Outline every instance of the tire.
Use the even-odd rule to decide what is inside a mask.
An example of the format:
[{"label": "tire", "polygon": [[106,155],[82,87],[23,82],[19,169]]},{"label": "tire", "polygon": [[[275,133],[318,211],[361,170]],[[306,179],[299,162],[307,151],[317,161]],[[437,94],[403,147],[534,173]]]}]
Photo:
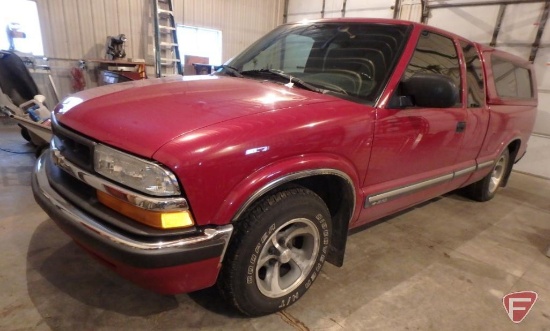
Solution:
[{"label": "tire", "polygon": [[293,187],[265,196],[252,206],[242,219],[235,224],[235,232],[228,248],[218,280],[218,287],[223,297],[241,312],[250,316],[259,316],[274,313],[291,305],[304,295],[318,275],[326,259],[330,243],[331,233],[331,221],[328,209],[323,200],[316,193],[301,187]]},{"label": "tire", "polygon": [[479,181],[474,183],[469,186],[467,191],[470,198],[474,200],[482,202],[490,200],[494,197],[498,189],[502,184],[506,175],[507,175],[510,161],[510,157],[509,150],[506,148],[501,154],[497,160],[490,173],[485,177]]},{"label": "tire", "polygon": [[21,132],[21,135],[26,141],[31,142],[31,138],[27,128],[21,127],[20,134]]}]

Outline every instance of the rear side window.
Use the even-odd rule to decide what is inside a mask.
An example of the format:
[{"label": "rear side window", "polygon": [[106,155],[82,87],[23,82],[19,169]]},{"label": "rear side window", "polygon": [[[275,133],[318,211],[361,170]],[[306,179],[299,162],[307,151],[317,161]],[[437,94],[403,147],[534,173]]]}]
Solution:
[{"label": "rear side window", "polygon": [[496,56],[492,56],[492,69],[497,93],[499,97],[508,98],[528,99],[533,97],[533,92],[530,73],[528,69],[516,65],[508,60]]},{"label": "rear side window", "polygon": [[461,41],[461,46],[464,55],[466,67],[466,78],[468,91],[467,102],[467,107],[474,108],[478,108],[484,106],[485,103],[484,80],[482,64],[479,57],[476,49],[473,44]]}]

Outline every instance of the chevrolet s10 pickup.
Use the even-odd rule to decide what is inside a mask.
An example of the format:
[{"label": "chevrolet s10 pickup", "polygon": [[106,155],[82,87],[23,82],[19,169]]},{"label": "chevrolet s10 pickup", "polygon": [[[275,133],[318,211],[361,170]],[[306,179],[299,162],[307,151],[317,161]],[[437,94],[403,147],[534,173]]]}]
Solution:
[{"label": "chevrolet s10 pickup", "polygon": [[459,188],[477,201],[490,200],[501,186],[505,186],[513,165],[524,155],[535,120],[537,97],[535,75],[528,61],[432,27],[405,21],[343,18],[286,24],[278,27],[209,76],[173,77],[124,83],[92,89],[69,96],[57,106],[52,117],[53,138],[49,149],[38,160],[31,180],[35,199],[57,225],[90,254],[129,280],[160,293],[171,294],[193,291],[217,285],[222,296],[242,313],[253,316],[276,312],[298,301],[318,277],[326,261],[341,267],[349,230]]}]

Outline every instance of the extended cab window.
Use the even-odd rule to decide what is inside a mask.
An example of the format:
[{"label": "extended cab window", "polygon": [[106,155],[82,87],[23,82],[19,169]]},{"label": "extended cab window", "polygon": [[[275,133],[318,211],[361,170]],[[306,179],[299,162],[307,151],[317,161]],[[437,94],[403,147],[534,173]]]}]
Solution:
[{"label": "extended cab window", "polygon": [[475,46],[472,44],[467,42],[461,41],[461,46],[464,55],[466,67],[466,81],[468,90],[467,103],[468,101],[467,107],[474,108],[478,108],[484,106],[485,103],[484,80],[482,64]]},{"label": "extended cab window", "polygon": [[497,93],[500,97],[509,98],[529,99],[533,97],[533,92],[530,73],[528,69],[520,67],[505,59],[493,55],[491,59],[493,72]]},{"label": "extended cab window", "polygon": [[[416,74],[423,73],[434,73],[449,77],[460,90],[461,83],[460,76],[460,67],[457,52],[453,40],[435,33],[424,31],[419,38],[415,51],[407,68],[404,77],[404,81]],[[459,107],[462,105],[460,96],[454,106]]]}]

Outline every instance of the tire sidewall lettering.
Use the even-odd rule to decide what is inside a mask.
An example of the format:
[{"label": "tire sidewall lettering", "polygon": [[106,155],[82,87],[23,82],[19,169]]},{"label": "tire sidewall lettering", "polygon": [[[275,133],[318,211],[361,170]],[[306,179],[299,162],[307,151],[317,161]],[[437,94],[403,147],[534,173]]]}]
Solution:
[{"label": "tire sidewall lettering", "polygon": [[[235,257],[230,264],[226,264],[227,271],[231,270],[235,277],[230,285],[234,286],[230,292],[222,281],[221,288],[230,300],[235,300],[238,309],[245,312],[250,312],[254,315],[263,312],[274,312],[288,307],[298,301],[307,291],[319,275],[326,260],[329,249],[332,224],[330,220],[330,212],[320,197],[304,188],[298,188],[297,190],[291,189],[285,194],[276,193],[271,196],[277,196],[277,201],[265,198],[261,209],[256,209],[243,220],[247,225],[242,227],[238,244],[233,246],[230,251]],[[269,245],[274,245],[272,236],[279,231],[284,231],[283,226],[295,219],[299,222],[303,222],[316,229],[314,234],[316,250],[309,250],[316,253],[307,258],[308,274],[302,273],[299,282],[285,285],[282,290],[265,292],[269,280],[265,278],[265,270],[259,262],[268,263],[265,259],[270,254],[276,254],[266,249],[272,249]],[[282,232],[285,241],[287,235]],[[268,264],[264,266],[270,268]]]},{"label": "tire sidewall lettering", "polygon": [[257,257],[266,241],[269,237],[276,229],[276,224],[274,223],[270,225],[267,231],[263,233],[259,241],[256,245],[254,249],[254,253],[252,253],[248,263],[246,279],[246,284],[256,286],[255,275],[255,270],[257,259]]}]

